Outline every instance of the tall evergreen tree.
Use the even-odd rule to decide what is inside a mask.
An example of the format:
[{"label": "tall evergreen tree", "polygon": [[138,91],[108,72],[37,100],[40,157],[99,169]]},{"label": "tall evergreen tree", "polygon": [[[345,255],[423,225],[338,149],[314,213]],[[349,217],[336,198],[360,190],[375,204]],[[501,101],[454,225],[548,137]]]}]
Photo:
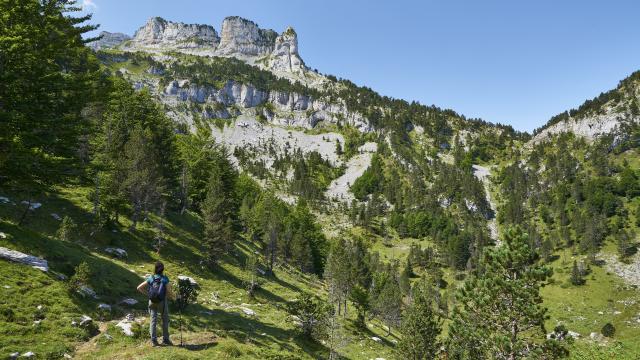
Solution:
[{"label": "tall evergreen tree", "polygon": [[224,151],[217,156],[216,162],[211,171],[207,194],[202,207],[202,212],[204,224],[204,232],[203,241],[206,252],[206,259],[209,264],[214,264],[218,262],[222,254],[230,250],[236,237],[238,213],[238,206],[235,191],[235,186],[237,178],[237,173],[229,161]]},{"label": "tall evergreen tree", "polygon": [[551,270],[539,264],[537,254],[529,247],[527,236],[518,228],[511,228],[506,233],[503,243],[500,247],[485,250],[477,274],[469,277],[457,294],[457,304],[453,313],[448,336],[448,351],[453,359],[482,359],[486,358],[507,359],[514,359],[543,354],[551,348],[545,341],[544,324],[546,309],[541,306],[542,300],[539,291],[540,287],[551,274]]},{"label": "tall evergreen tree", "polygon": [[429,284],[425,281],[421,281],[413,291],[413,302],[403,313],[402,321],[400,331],[402,337],[398,345],[398,351],[404,358],[414,360],[426,360],[435,359],[440,349],[440,344],[437,338],[441,331],[441,321],[435,312]]},{"label": "tall evergreen tree", "polygon": [[90,101],[95,100],[100,76],[98,61],[84,44],[92,39],[83,40],[82,35],[98,27],[86,24],[92,15],[76,16],[72,14],[79,9],[72,0],[1,0],[0,6],[0,90],[0,185],[10,182],[20,188],[42,189],[51,184],[61,181],[70,160],[76,159],[80,136],[86,132],[88,124],[81,113]]}]

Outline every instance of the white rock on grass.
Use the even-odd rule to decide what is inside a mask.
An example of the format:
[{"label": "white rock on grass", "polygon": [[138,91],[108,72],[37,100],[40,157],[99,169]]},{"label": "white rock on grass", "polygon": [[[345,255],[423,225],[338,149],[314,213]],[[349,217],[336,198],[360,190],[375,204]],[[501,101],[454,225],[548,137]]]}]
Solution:
[{"label": "white rock on grass", "polygon": [[4,232],[0,232],[0,238],[2,239],[6,239],[7,237],[7,236]]},{"label": "white rock on grass", "polygon": [[23,354],[22,357],[31,358],[31,357],[35,357],[35,353],[34,353],[30,351],[28,352]]},{"label": "white rock on grass", "polygon": [[121,329],[122,329],[123,334],[127,336],[132,336],[134,335],[132,329],[132,322],[126,320],[122,320],[116,324],[116,327],[118,327]]},{"label": "white rock on grass", "polygon": [[119,258],[124,258],[128,257],[128,254],[126,250],[120,248],[116,248],[108,247],[109,248],[105,248],[105,252],[106,252]]},{"label": "white rock on grass", "polygon": [[183,275],[179,275],[178,278],[180,280],[185,280],[189,281],[189,283],[193,286],[195,286],[199,284],[192,278],[188,276]]},{"label": "white rock on grass", "polygon": [[33,211],[41,207],[42,205],[42,204],[37,202],[33,202],[29,203],[29,202],[25,200],[21,202],[21,204],[28,205],[29,205],[29,210]]},{"label": "white rock on grass", "polygon": [[579,338],[581,335],[579,333],[572,331],[568,331],[568,336],[569,336],[575,339]]},{"label": "white rock on grass", "polygon": [[241,311],[246,315],[251,316],[256,316],[256,315],[255,311],[249,308],[245,307],[240,307]]},{"label": "white rock on grass", "polygon": [[98,306],[98,310],[109,311],[111,311],[111,305],[103,303],[100,303]]},{"label": "white rock on grass", "polygon": [[121,299],[120,304],[123,304],[131,306],[135,305],[139,302],[135,299],[131,298],[126,298],[122,300]]},{"label": "white rock on grass", "polygon": [[93,322],[92,318],[86,315],[82,315],[79,325],[82,327],[86,326],[92,323]]},{"label": "white rock on grass", "polygon": [[375,336],[371,338],[372,340],[379,343],[382,342],[382,339],[378,337]]},{"label": "white rock on grass", "polygon": [[20,263],[25,264],[42,271],[47,272],[49,269],[47,261],[41,258],[30,255],[17,251],[2,247],[0,247],[0,257],[8,260]]},{"label": "white rock on grass", "polygon": [[10,203],[10,199],[8,197],[0,196],[0,203],[7,204],[5,203]]},{"label": "white rock on grass", "polygon": [[51,215],[50,213],[51,217],[58,221],[61,221],[62,219],[62,217],[56,213],[51,213]]},{"label": "white rock on grass", "polygon": [[10,359],[15,359],[19,357],[20,355],[20,353],[18,352],[13,352],[15,353],[11,353],[9,356]]},{"label": "white rock on grass", "polygon": [[90,287],[86,285],[83,285],[78,289],[78,293],[84,296],[86,296],[90,297],[94,299],[97,299],[98,297],[95,291]]}]

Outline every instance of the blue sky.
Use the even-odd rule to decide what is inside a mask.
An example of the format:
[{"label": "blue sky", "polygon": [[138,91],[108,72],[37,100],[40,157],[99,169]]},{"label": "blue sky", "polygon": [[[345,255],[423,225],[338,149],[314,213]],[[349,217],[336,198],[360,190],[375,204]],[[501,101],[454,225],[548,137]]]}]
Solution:
[{"label": "blue sky", "polygon": [[198,0],[79,0],[94,16],[93,22],[101,25],[101,30],[126,32],[131,35],[152,15],[175,21],[211,24],[219,31],[224,16],[238,15],[280,32],[291,24],[299,35],[300,53],[309,67],[368,86],[385,95],[453,109],[467,116],[513,125],[516,129],[530,131],[542,125],[552,116],[616,86],[619,81],[640,68],[640,21],[640,0],[593,1],[589,0],[438,0],[410,1],[318,0],[314,1],[278,0],[207,1]]}]

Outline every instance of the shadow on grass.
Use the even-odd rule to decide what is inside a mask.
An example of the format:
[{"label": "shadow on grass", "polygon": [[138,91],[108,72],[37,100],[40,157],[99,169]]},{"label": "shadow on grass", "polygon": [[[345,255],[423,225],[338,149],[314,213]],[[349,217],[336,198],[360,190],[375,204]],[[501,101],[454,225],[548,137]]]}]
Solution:
[{"label": "shadow on grass", "polygon": [[[0,230],[11,235],[6,239],[1,240],[0,244],[22,252],[42,257],[47,260],[50,268],[49,276],[55,280],[61,281],[55,273],[64,274],[67,278],[72,276],[77,265],[84,261],[90,266],[91,274],[88,285],[92,287],[100,297],[99,302],[115,304],[125,297],[129,297],[135,292],[135,288],[141,280],[139,276],[113,262],[93,254],[80,245],[73,243],[50,238],[32,230],[23,228],[11,223],[0,222]],[[74,300],[85,312],[96,312],[95,301],[92,302],[73,295]],[[137,296],[139,301],[143,300],[141,296]]]},{"label": "shadow on grass", "polygon": [[[187,315],[188,321],[185,321],[185,329],[192,332],[198,329],[212,330],[224,337],[232,338],[241,343],[251,343],[262,348],[272,348],[275,343],[283,351],[285,351],[293,353],[301,349],[314,358],[321,358],[327,353],[327,348],[321,344],[311,340],[300,338],[294,330],[280,328],[260,321],[254,317],[247,317],[236,311],[227,311],[220,309],[209,309],[197,304],[190,307]],[[298,347],[293,347],[294,343]],[[208,314],[203,315],[204,311]]]}]

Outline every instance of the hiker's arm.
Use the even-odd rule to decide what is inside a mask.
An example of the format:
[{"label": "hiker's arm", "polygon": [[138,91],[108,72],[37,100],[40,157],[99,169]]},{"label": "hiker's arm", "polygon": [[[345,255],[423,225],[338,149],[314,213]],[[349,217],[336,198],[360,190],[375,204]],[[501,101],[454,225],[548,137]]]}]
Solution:
[{"label": "hiker's arm", "polygon": [[148,285],[148,283],[146,280],[139,285],[138,284],[137,291],[143,294],[146,294],[146,289]]}]

